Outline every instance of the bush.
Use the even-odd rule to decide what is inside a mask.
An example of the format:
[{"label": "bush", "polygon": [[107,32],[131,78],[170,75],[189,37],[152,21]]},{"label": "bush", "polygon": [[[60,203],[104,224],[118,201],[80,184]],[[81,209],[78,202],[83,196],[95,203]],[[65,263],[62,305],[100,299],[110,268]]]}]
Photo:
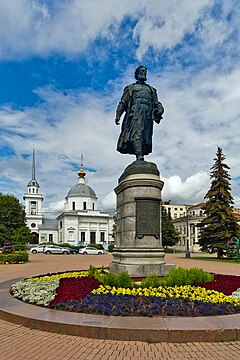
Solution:
[{"label": "bush", "polygon": [[161,279],[161,285],[164,286],[173,286],[190,285],[196,282],[210,282],[214,279],[213,275],[203,271],[202,269],[196,268],[192,268],[188,269],[179,267],[170,270],[169,274],[165,277]]},{"label": "bush", "polygon": [[112,272],[108,272],[108,273],[101,275],[101,281],[104,285],[115,286],[116,288],[120,287],[125,288],[133,288],[134,286],[133,280],[132,279],[127,272],[122,272],[118,275],[113,274]]},{"label": "bush", "polygon": [[102,244],[88,244],[87,247],[94,247],[100,250],[104,250],[104,246],[103,248]]},{"label": "bush", "polygon": [[178,249],[174,248],[170,248],[166,247],[164,249],[166,254],[167,253],[182,253],[185,251]]},{"label": "bush", "polygon": [[108,251],[111,252],[113,251],[114,245],[112,244],[111,243],[108,247]]},{"label": "bush", "polygon": [[20,243],[14,243],[13,246],[14,246],[14,250],[17,251],[21,251],[26,250],[26,246],[24,244]]},{"label": "bush", "polygon": [[140,287],[144,288],[164,286],[174,286],[189,285],[200,282],[202,283],[211,282],[213,279],[213,275],[203,271],[202,269],[195,268],[189,269],[178,267],[180,268],[171,269],[168,275],[164,277],[159,277],[156,275],[149,275],[141,282]]},{"label": "bush", "polygon": [[22,250],[24,251],[19,251],[14,253],[8,254],[4,254],[0,255],[0,263],[6,264],[7,263],[14,263],[12,264],[19,263],[23,263],[27,262],[29,258],[28,253],[26,250]]},{"label": "bush", "polygon": [[144,288],[157,287],[161,286],[162,284],[162,279],[158,276],[155,274],[151,275],[149,275],[140,283],[140,287]]}]

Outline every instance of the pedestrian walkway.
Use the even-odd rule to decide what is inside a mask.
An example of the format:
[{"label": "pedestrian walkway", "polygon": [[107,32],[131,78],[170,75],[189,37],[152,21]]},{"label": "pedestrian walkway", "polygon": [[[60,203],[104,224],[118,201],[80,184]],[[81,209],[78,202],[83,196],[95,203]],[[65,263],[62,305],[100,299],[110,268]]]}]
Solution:
[{"label": "pedestrian walkway", "polygon": [[[30,328],[0,320],[0,360],[23,360],[34,359],[38,360],[47,359],[51,360],[56,359],[60,360],[69,359],[145,359],[192,359],[196,358],[201,359],[236,359],[240,358],[240,341],[216,342],[209,342],[173,343],[169,342],[151,343],[151,338],[146,338],[146,342],[135,341],[131,341],[131,332],[129,332],[129,340],[125,341],[121,341],[100,339],[89,339],[84,337],[69,335],[64,335],[60,333],[51,333]],[[36,275],[42,273],[70,270],[74,270],[87,269],[91,263],[96,266],[108,265],[111,260],[111,255],[95,256],[65,256],[57,255],[48,256],[47,255],[30,255],[30,262],[22,265],[12,265],[0,266],[0,282],[19,277]],[[165,257],[167,263],[175,263],[180,266],[191,267],[202,267],[209,271],[232,274],[240,274],[240,264],[226,264],[201,261],[199,266],[198,261],[185,259],[182,255],[169,255]]]}]

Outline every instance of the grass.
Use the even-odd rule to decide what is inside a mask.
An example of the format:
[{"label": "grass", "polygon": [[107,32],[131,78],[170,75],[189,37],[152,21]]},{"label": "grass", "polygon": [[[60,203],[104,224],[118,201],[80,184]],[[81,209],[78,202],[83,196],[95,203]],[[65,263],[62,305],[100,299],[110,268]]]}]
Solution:
[{"label": "grass", "polygon": [[212,257],[195,256],[193,257],[188,258],[191,260],[199,260],[208,261],[219,262],[230,263],[234,264],[239,263],[240,259],[238,262],[237,260],[223,259],[214,258]]}]

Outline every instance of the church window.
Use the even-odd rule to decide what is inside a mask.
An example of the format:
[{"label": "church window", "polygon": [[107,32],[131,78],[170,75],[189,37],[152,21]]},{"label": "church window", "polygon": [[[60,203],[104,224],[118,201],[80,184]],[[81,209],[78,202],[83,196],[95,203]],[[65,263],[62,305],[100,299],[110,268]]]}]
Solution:
[{"label": "church window", "polygon": [[85,241],[85,232],[81,232],[81,238],[80,240],[83,244]]},{"label": "church window", "polygon": [[105,242],[105,232],[100,232],[100,240],[101,242]]},{"label": "church window", "polygon": [[38,193],[38,189],[36,189],[36,193]]},{"label": "church window", "polygon": [[93,210],[95,210],[95,204],[93,202]]},{"label": "church window", "polygon": [[86,204],[87,206],[86,202],[83,202],[83,210],[86,210]]},{"label": "church window", "polygon": [[73,234],[74,236],[74,231],[73,230],[69,230],[68,235],[68,239],[69,241],[73,241],[73,236],[74,238]]},{"label": "church window", "polygon": [[36,213],[36,201],[31,201],[30,205],[31,207],[31,215],[35,215]]},{"label": "church window", "polygon": [[72,202],[72,210],[75,210],[75,202]]},{"label": "church window", "polygon": [[94,232],[90,232],[90,243],[92,244],[96,244],[96,232],[92,231]]},{"label": "church window", "polygon": [[29,188],[29,193],[31,193],[31,188]]},{"label": "church window", "polygon": [[34,224],[33,222],[31,225],[32,228],[35,228],[36,226],[35,222]]},{"label": "church window", "polygon": [[32,189],[33,191],[34,194],[34,188]]}]

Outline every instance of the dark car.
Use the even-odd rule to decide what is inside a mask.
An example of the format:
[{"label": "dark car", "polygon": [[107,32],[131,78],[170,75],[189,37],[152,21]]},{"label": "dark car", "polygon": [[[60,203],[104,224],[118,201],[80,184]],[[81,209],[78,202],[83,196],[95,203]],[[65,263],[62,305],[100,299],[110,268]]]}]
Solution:
[{"label": "dark car", "polygon": [[14,251],[14,247],[13,247],[12,243],[8,242],[5,242],[2,247],[2,253],[5,254],[12,253]]}]

